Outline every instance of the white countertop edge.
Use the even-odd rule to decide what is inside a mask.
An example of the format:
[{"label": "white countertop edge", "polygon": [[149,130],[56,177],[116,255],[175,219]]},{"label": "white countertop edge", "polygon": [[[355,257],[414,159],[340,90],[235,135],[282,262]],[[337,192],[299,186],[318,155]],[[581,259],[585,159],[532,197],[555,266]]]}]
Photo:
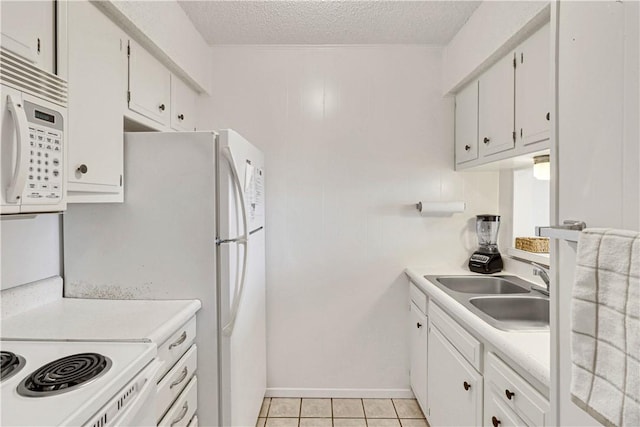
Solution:
[{"label": "white countertop edge", "polygon": [[170,321],[166,322],[148,336],[148,338],[159,346],[163,344],[177,329],[181,327],[191,319],[202,306],[201,301],[196,299],[197,300],[191,300],[190,304],[185,307],[171,318]]},{"label": "white countertop edge", "polygon": [[[469,275],[474,273],[457,269],[419,267],[408,267],[404,271],[411,281],[426,294],[440,307],[455,318],[478,337],[484,340],[515,363],[521,368],[547,388],[547,394],[550,384],[550,331],[532,331],[514,332],[502,331],[488,324],[439,288],[423,277],[425,275]],[[510,274],[506,271],[501,274]]]}]

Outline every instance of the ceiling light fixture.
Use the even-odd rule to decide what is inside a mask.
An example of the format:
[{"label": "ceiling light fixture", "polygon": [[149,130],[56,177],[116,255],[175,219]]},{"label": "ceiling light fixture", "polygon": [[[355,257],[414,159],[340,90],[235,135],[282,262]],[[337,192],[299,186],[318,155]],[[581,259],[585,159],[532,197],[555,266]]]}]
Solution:
[{"label": "ceiling light fixture", "polygon": [[533,174],[536,179],[541,180],[550,180],[550,155],[541,155],[533,157],[534,166],[533,164]]}]

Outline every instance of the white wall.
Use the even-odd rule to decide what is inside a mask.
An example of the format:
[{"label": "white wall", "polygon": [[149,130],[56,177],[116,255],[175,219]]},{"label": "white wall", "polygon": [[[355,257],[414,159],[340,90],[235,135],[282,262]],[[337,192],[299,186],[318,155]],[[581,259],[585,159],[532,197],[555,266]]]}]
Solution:
[{"label": "white wall", "polygon": [[471,16],[467,22],[446,46],[443,53],[443,93],[454,93],[479,73],[505,54],[530,34],[549,20],[549,1],[483,1]]},{"label": "white wall", "polygon": [[[214,128],[232,127],[266,152],[267,246],[268,385],[276,395],[307,388],[306,395],[366,395],[376,389],[405,390],[409,389],[407,339],[408,291],[402,271],[407,266],[449,261],[463,266],[476,245],[473,215],[497,210],[497,172],[457,173],[453,171],[453,99],[441,97],[441,49],[420,47],[281,47],[213,47],[213,97],[203,103],[200,122]],[[468,211],[449,218],[424,218],[417,215],[414,205],[419,200],[466,200]]]},{"label": "white wall", "polygon": [[1,243],[0,260],[0,289],[6,289],[53,276],[60,275],[61,266],[60,245],[59,214],[43,214],[33,218],[11,219],[1,219],[0,224],[0,239]]}]

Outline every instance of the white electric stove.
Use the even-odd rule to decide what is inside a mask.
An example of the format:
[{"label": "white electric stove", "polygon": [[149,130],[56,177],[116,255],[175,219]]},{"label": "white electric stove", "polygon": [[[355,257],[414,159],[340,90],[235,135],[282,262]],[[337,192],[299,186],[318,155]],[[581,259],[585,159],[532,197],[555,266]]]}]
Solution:
[{"label": "white electric stove", "polygon": [[85,342],[0,340],[2,355],[2,378],[0,382],[0,426],[58,426],[67,425],[97,427],[121,425],[155,425],[154,413],[155,379],[160,363],[154,359],[157,351],[154,343]]}]

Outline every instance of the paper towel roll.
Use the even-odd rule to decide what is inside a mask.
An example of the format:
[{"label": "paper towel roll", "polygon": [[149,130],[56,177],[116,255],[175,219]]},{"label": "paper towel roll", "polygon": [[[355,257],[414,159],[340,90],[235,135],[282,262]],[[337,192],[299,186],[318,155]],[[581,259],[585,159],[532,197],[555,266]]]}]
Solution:
[{"label": "paper towel roll", "polygon": [[416,207],[422,216],[434,216],[451,215],[449,214],[464,212],[466,206],[465,202],[461,202],[418,202]]}]

